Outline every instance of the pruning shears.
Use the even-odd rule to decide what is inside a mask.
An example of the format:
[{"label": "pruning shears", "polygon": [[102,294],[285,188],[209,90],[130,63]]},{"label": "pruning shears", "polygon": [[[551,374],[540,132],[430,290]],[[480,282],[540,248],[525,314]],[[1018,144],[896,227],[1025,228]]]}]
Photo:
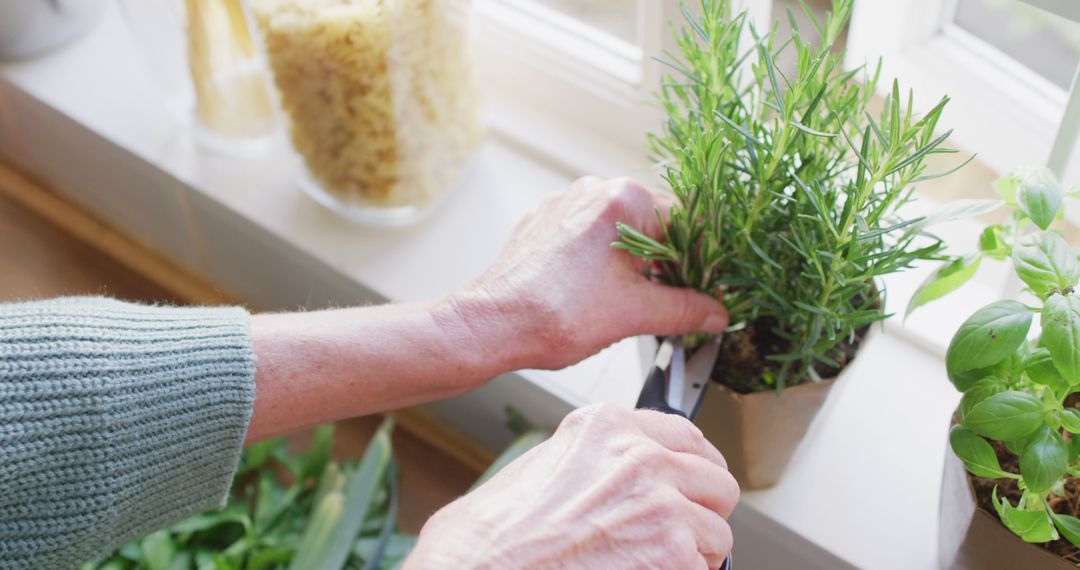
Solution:
[{"label": "pruning shears", "polygon": [[[699,347],[688,360],[684,337],[680,336],[669,336],[663,338],[641,390],[635,407],[639,409],[650,409],[681,416],[693,421],[700,409],[712,371],[718,355],[722,336],[717,335]],[[719,570],[732,570],[732,557],[730,553]]]}]

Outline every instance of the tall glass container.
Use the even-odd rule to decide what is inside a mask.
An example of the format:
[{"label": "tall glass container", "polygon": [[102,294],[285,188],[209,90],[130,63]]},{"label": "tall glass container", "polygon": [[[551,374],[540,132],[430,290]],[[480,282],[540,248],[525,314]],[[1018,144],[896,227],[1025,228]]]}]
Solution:
[{"label": "tall glass container", "polygon": [[243,0],[122,0],[122,6],[134,38],[143,52],[152,71],[158,78],[167,102],[182,121],[192,127],[196,140],[216,150],[245,152],[264,147],[277,131],[277,107],[262,51],[257,44],[258,37]]},{"label": "tall glass container", "polygon": [[263,32],[269,61],[289,126],[292,143],[307,167],[299,186],[321,204],[354,221],[380,225],[400,225],[414,222],[427,212],[449,186],[481,135],[470,45],[470,0],[252,0],[253,13]]}]

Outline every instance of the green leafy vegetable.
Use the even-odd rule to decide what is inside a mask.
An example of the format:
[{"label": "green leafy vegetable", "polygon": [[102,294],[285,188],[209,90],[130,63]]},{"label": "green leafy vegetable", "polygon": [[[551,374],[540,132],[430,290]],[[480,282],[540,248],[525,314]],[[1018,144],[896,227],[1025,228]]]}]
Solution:
[{"label": "green leafy vegetable", "polygon": [[[283,570],[287,568],[391,570],[404,560],[417,540],[415,536],[401,533],[396,526],[396,471],[390,439],[392,422],[388,420],[380,426],[360,461],[338,463],[329,457],[333,442],[333,425],[318,426],[305,454],[288,451],[282,438],[253,444],[245,450],[233,486],[233,495],[223,509],[200,514],[130,543],[100,561],[83,565],[82,570]],[[528,432],[497,460],[484,476],[489,478],[495,471],[546,438],[547,433],[530,427]],[[526,424],[519,414],[509,411],[515,428]]]}]

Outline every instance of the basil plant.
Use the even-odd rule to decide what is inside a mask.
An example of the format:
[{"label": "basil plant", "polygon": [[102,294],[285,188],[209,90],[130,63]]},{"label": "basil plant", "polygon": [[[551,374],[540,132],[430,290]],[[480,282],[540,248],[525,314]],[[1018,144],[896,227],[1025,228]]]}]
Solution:
[{"label": "basil plant", "polygon": [[[1001,480],[993,487],[992,502],[1003,524],[1025,541],[1041,543],[1063,538],[1080,548],[1080,519],[1051,509],[1052,498],[1064,495],[1066,478],[1080,476],[1080,418],[1073,395],[1080,392],[1080,294],[1075,290],[1080,277],[1077,254],[1051,224],[1062,215],[1066,194],[1051,172],[1043,170],[1021,171],[999,179],[994,186],[1012,212],[1007,222],[989,226],[981,233],[978,253],[952,259],[918,289],[909,310],[954,290],[973,276],[982,259],[1011,261],[1016,275],[1026,286],[1031,298],[997,301],[976,311],[960,327],[950,342],[946,357],[948,377],[963,395],[949,439],[953,450],[973,476],[1014,481],[1021,493],[1017,505],[997,493]],[[1002,468],[996,448],[1019,457],[1018,474]]]}]

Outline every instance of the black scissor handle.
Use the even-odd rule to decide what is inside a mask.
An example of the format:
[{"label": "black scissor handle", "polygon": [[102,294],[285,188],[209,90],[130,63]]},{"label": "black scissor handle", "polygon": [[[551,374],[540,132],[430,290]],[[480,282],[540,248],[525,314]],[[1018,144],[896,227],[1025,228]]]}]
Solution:
[{"label": "black scissor handle", "polygon": [[667,372],[659,367],[653,366],[644,383],[640,393],[639,398],[635,406],[636,409],[649,409],[686,417],[686,414],[679,410],[668,405],[667,400]]}]

